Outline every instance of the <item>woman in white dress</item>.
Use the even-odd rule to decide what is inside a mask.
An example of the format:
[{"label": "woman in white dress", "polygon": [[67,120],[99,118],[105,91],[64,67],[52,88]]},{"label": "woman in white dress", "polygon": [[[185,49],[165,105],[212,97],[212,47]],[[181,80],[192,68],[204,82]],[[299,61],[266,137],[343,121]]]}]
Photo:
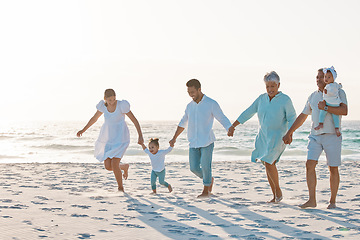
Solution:
[{"label": "woman in white dress", "polygon": [[95,144],[95,150],[94,155],[100,162],[104,162],[105,168],[110,171],[113,171],[118,184],[118,191],[124,191],[122,180],[122,169],[124,172],[123,177],[127,180],[129,164],[119,164],[130,142],[130,136],[128,127],[125,121],[125,115],[129,117],[136,127],[138,134],[138,143],[143,144],[144,142],[139,122],[130,110],[130,104],[125,100],[120,101],[116,99],[116,95],[114,89],[105,89],[104,99],[99,102],[96,107],[97,111],[84,128],[77,133],[78,138],[79,137],[98,120],[101,115],[104,114],[105,121],[101,128],[99,136]]}]

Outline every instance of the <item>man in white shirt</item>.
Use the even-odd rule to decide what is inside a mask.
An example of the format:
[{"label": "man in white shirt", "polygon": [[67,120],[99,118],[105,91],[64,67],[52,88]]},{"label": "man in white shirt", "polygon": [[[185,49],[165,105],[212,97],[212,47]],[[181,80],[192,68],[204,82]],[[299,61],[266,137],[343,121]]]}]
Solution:
[{"label": "man in white shirt", "polygon": [[231,127],[231,123],[222,111],[218,103],[214,100],[208,97],[201,92],[201,83],[196,79],[191,79],[186,83],[188,94],[193,100],[186,107],[185,113],[178,126],[173,138],[170,141],[170,145],[175,144],[177,138],[184,130],[187,124],[188,126],[188,130],[187,134],[189,143],[189,157],[190,169],[194,174],[203,179],[204,188],[202,194],[197,197],[207,197],[211,194],[214,179],[212,176],[211,168],[212,160],[212,155],[216,138],[212,129],[214,118],[218,120],[227,131]]},{"label": "man in white shirt", "polygon": [[347,115],[347,101],[345,92],[341,89],[339,91],[341,102],[339,107],[326,106],[326,104],[323,100],[323,91],[326,85],[324,79],[323,69],[319,69],[317,77],[316,76],[317,82],[318,90],[310,95],[303,111],[297,118],[294,123],[283,138],[285,144],[290,144],[292,141],[292,133],[302,125],[311,113],[312,125],[309,137],[306,167],[306,176],[309,193],[309,201],[299,206],[302,208],[315,207],[317,206],[316,197],[316,185],[317,181],[315,168],[317,164],[320,154],[324,151],[326,155],[327,163],[330,173],[330,186],[331,192],[330,203],[327,208],[331,209],[336,207],[336,198],[340,181],[338,167],[341,163],[341,150],[342,136],[336,136],[334,123],[330,114],[327,114],[324,123],[324,127],[318,130],[313,129],[319,124],[319,116],[320,110],[326,110],[330,113],[338,115]]}]

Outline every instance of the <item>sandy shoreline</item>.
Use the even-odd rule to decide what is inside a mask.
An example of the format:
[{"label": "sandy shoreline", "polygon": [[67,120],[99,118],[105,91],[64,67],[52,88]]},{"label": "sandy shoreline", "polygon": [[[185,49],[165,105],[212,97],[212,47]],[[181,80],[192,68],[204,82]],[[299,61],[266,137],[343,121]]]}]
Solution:
[{"label": "sandy shoreline", "polygon": [[319,207],[305,210],[296,207],[307,199],[307,193],[304,162],[296,161],[281,161],[278,166],[281,186],[283,190],[284,200],[278,204],[265,203],[271,196],[263,165],[244,161],[231,162],[214,162],[213,169],[215,179],[214,194],[210,199],[196,199],[202,187],[201,181],[192,174],[187,163],[168,163],[166,180],[174,187],[173,193],[168,193],[166,188],[158,185],[158,196],[150,195],[150,164],[131,164],[129,178],[124,185],[127,194],[116,192],[116,184],[112,173],[105,170],[102,164],[64,163],[44,164],[1,164],[0,187],[1,191],[0,202],[0,225],[1,239],[171,239],[342,239],[360,239],[360,184],[358,180],[360,169],[360,162],[344,162],[340,169],[341,181],[337,202],[338,208],[333,210],[326,209],[330,193],[327,167],[324,162],[320,162],[317,168],[318,177],[317,198]]}]

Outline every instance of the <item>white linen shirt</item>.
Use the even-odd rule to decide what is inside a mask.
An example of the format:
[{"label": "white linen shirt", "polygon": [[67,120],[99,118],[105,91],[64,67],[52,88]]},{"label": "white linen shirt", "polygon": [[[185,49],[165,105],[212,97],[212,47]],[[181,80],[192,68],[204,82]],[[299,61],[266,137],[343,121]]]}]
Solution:
[{"label": "white linen shirt", "polygon": [[[314,92],[310,95],[302,112],[304,114],[309,115],[311,114],[312,121],[312,125],[310,134],[313,135],[319,135],[327,133],[331,134],[335,134],[335,128],[333,120],[331,114],[326,114],[326,116],[324,122],[323,128],[316,130],[314,128],[319,125],[319,117],[320,111],[318,107],[318,103],[323,100],[323,93],[319,90]],[[339,95],[341,102],[347,105],[347,99],[344,90],[340,89],[339,90]],[[340,124],[340,129],[341,127],[341,116],[339,116]]]},{"label": "white linen shirt", "polygon": [[144,152],[147,153],[151,160],[152,170],[156,172],[160,172],[165,169],[165,155],[172,151],[173,148],[171,147],[167,148],[169,149],[163,150],[157,150],[159,151],[155,154],[153,154],[147,149],[149,148],[144,149]]},{"label": "white linen shirt", "polygon": [[202,100],[198,103],[192,101],[187,105],[184,116],[182,118],[178,126],[184,128],[188,125],[187,138],[188,136],[189,146],[191,148],[195,148],[206,147],[213,143],[216,139],[213,130],[212,130],[214,118],[218,120],[227,131],[232,124],[222,111],[218,103],[214,100],[210,98],[205,95],[204,94]]}]

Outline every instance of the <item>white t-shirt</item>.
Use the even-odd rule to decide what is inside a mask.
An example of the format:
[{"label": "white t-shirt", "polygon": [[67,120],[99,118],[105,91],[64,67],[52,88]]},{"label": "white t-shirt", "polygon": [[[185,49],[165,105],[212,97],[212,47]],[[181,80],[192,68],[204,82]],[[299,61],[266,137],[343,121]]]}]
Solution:
[{"label": "white t-shirt", "polygon": [[165,169],[165,155],[172,151],[173,148],[171,147],[167,148],[169,149],[163,150],[157,150],[159,151],[155,154],[153,154],[147,149],[149,148],[144,149],[144,152],[148,154],[151,160],[152,170],[156,172],[160,172]]},{"label": "white t-shirt", "polygon": [[[319,115],[320,111],[318,107],[318,103],[323,100],[323,94],[320,90],[313,92],[309,97],[303,110],[302,113],[307,115],[311,115],[312,120],[311,135],[320,135],[325,133],[334,134],[335,134],[335,128],[333,120],[331,114],[326,114],[326,116],[324,122],[324,127],[318,130],[313,129],[319,125]],[[341,102],[347,105],[347,100],[346,95],[343,89],[339,89],[339,95]],[[339,116],[340,124],[341,127],[341,116]]]},{"label": "white t-shirt", "polygon": [[214,118],[218,120],[227,131],[232,124],[222,111],[218,103],[214,100],[210,98],[205,95],[204,94],[202,100],[198,103],[192,101],[188,104],[186,108],[185,113],[178,126],[184,128],[188,125],[188,130],[187,132],[190,148],[195,148],[206,147],[213,143],[216,139],[213,130],[212,130]]}]

